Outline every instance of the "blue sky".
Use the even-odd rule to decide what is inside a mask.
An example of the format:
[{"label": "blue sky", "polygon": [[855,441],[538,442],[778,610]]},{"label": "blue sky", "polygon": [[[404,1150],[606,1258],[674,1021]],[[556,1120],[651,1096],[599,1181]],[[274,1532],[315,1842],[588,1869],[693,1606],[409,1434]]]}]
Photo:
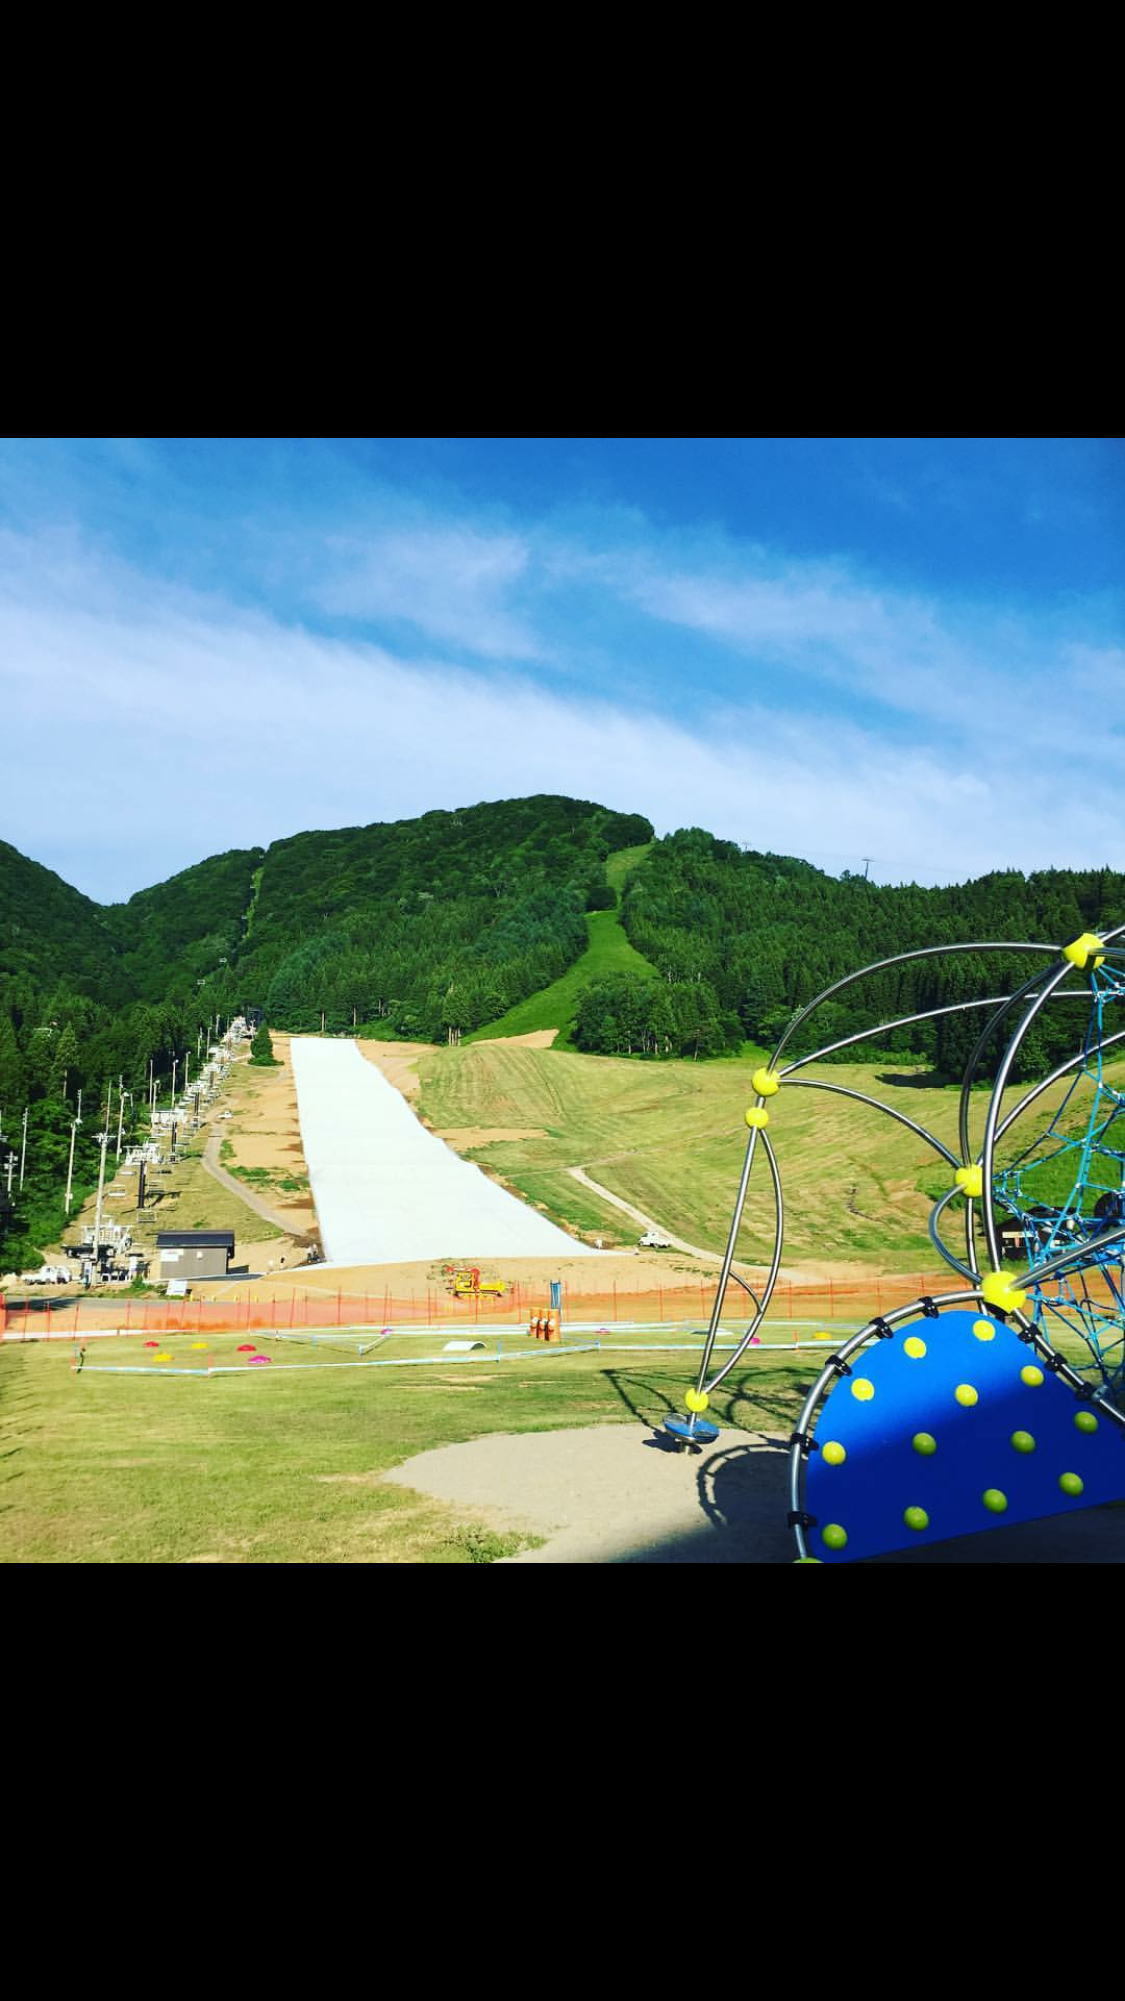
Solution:
[{"label": "blue sky", "polygon": [[806,856],[832,873],[865,865],[877,880],[953,881],[997,867],[1124,865],[1117,812],[1125,766],[1122,552],[1125,547],[1125,447],[1115,440],[460,439],[456,440],[15,440],[0,444],[0,834],[98,900],[114,900],[211,854],[309,828],[359,824],[536,791],[562,792],[649,814],[660,832],[692,823],[747,845]]}]

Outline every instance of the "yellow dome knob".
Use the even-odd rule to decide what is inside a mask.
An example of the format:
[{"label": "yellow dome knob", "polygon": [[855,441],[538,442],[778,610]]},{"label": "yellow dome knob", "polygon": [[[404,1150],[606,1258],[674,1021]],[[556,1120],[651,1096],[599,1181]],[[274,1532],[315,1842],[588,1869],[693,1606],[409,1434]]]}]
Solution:
[{"label": "yellow dome knob", "polygon": [[1091,954],[1095,955],[1093,961],[1095,968],[1104,962],[1104,953],[1100,950],[1104,942],[1097,934],[1087,932],[1082,934],[1070,943],[1062,948],[1062,955],[1078,969],[1085,969]]},{"label": "yellow dome knob", "polygon": [[767,1067],[763,1066],[755,1070],[751,1079],[752,1087],[759,1096],[766,1097],[774,1095],[780,1088],[781,1078]]},{"label": "yellow dome knob", "polygon": [[755,1129],[765,1128],[769,1123],[769,1114],[766,1108],[753,1106],[748,1108],[745,1114],[745,1121],[748,1127]]},{"label": "yellow dome knob", "polygon": [[685,1393],[685,1404],[690,1413],[700,1413],[709,1406],[709,1395],[704,1391],[699,1391],[692,1389]]},{"label": "yellow dome knob", "polygon": [[1003,1313],[1014,1312],[1023,1307],[1027,1300],[1026,1292],[1019,1290],[1003,1272],[991,1272],[982,1278],[981,1295],[988,1306]]},{"label": "yellow dome knob", "polygon": [[958,1167],[954,1178],[956,1184],[967,1197],[980,1197],[983,1190],[983,1171],[981,1165],[977,1165]]}]

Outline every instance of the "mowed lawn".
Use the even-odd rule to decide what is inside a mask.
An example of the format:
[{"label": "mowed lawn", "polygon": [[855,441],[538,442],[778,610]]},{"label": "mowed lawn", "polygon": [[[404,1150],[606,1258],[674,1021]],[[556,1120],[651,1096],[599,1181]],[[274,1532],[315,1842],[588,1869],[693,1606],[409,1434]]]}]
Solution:
[{"label": "mowed lawn", "polygon": [[[602,1232],[609,1244],[635,1240],[621,1214],[576,1183],[566,1170],[575,1164],[678,1236],[718,1254],[724,1245],[746,1143],[745,1108],[753,1101],[752,1060],[638,1062],[482,1041],[422,1058],[420,1109],[437,1130],[540,1128],[544,1137],[469,1146],[467,1153],[558,1219]],[[786,1260],[856,1261],[889,1271],[928,1269],[935,1256],[926,1230],[931,1201],[953,1178],[938,1154],[905,1127],[877,1111],[831,1092],[790,1083],[770,1103],[770,1133],[780,1165],[786,1202]],[[880,1099],[933,1132],[957,1154],[958,1090],[930,1085],[923,1072],[897,1074],[886,1065],[815,1065],[801,1075],[850,1087]],[[773,1227],[772,1196],[764,1161],[759,1161],[746,1209],[738,1256],[753,1263],[768,1257]],[[1012,1132],[1026,1143],[1045,1124],[1065,1089],[1057,1084]],[[979,1146],[988,1093],[974,1093],[972,1133]],[[1022,1086],[1005,1095],[1005,1111],[1022,1097]]]},{"label": "mowed lawn", "polygon": [[[235,1336],[214,1339],[204,1359],[185,1335],[164,1338],[175,1367],[237,1361],[239,1373],[205,1379],[97,1373],[94,1364],[152,1362],[138,1339],[91,1341],[82,1373],[73,1374],[68,1343],[0,1345],[0,1562],[488,1562],[534,1540],[499,1532],[488,1520],[382,1481],[384,1473],[418,1452],[488,1434],[628,1421],[657,1427],[669,1410],[679,1410],[694,1373],[694,1355],[540,1354],[502,1365],[456,1361],[430,1368],[284,1368],[285,1362],[313,1360],[312,1351],[262,1340],[272,1366],[247,1366]],[[777,1430],[792,1422],[816,1370],[813,1356],[756,1357],[714,1395],[714,1414],[723,1425]]]}]

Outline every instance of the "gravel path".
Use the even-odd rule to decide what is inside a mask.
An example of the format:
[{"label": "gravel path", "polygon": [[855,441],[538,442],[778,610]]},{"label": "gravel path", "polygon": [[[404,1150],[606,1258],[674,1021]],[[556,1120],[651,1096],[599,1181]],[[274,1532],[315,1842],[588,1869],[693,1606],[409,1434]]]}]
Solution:
[{"label": "gravel path", "polygon": [[290,1045],[304,1156],[307,1162],[326,1260],[335,1263],[391,1263],[440,1258],[465,1259],[601,1255],[502,1188],[423,1127],[399,1091],[361,1053],[353,1040],[292,1037]]},{"label": "gravel path", "polygon": [[231,1175],[219,1163],[220,1136],[214,1136],[207,1141],[201,1157],[203,1166],[221,1185],[235,1195],[264,1220],[279,1228],[287,1235],[301,1239],[304,1233],[294,1230],[292,1220],[287,1220],[279,1210],[275,1210],[266,1199],[246,1184]]},{"label": "gravel path", "polygon": [[652,1231],[665,1238],[671,1246],[695,1257],[717,1264],[721,1262],[717,1254],[702,1249],[672,1235],[653,1219],[594,1180],[579,1166],[572,1166],[566,1170],[574,1178],[599,1196],[640,1223],[646,1231]]},{"label": "gravel path", "polygon": [[[501,1561],[517,1563],[595,1562],[792,1563],[796,1547],[786,1524],[788,1505],[788,1458],[785,1435],[724,1430],[714,1446],[697,1454],[669,1452],[647,1425],[617,1423],[544,1433],[500,1434],[420,1454],[386,1476],[397,1483],[464,1509],[501,1531],[532,1533],[547,1539],[542,1547]],[[921,1549],[878,1558],[873,1562],[1020,1563],[1119,1563],[1125,1561],[1125,1507],[1113,1507],[1002,1528]]]}]

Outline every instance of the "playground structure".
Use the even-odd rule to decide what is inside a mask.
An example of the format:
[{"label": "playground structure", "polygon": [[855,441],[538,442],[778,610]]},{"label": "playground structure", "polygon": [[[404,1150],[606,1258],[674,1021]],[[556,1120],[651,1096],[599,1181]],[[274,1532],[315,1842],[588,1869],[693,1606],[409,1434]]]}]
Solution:
[{"label": "playground structure", "polygon": [[[718,1427],[704,1416],[714,1392],[759,1336],[777,1285],[784,1237],[783,1174],[769,1134],[770,1102],[785,1085],[839,1092],[907,1126],[948,1165],[950,1186],[932,1206],[928,1230],[935,1250],[962,1283],[877,1314],[829,1356],[807,1396],[790,1443],[790,1513],[799,1561],[849,1560],[1125,1497],[1125,1416],[1119,1406],[1125,1373],[1125,1092],[1107,1079],[1106,1053],[1125,1040],[1125,1026],[1111,1026],[1125,993],[1125,924],[1098,936],[1087,931],[1068,944],[996,941],[941,945],[876,962],[838,980],[795,1014],[752,1082],[757,1098],[744,1115],[749,1133],[721,1271],[694,1385],[685,1396],[688,1417],[668,1417],[664,1427],[677,1449],[697,1449],[718,1439]],[[958,1152],[892,1105],[838,1082],[797,1074],[830,1054],[920,1022],[976,1009],[990,1011],[963,1071],[958,1104]],[[931,956],[981,952],[1032,954],[1041,963],[1008,994],[985,996],[882,1022],[782,1064],[787,1044],[827,1000],[875,973]],[[1018,1054],[1043,1007],[1064,1001],[1084,1003],[1075,1052],[1003,1111],[1003,1097]],[[736,1243],[759,1145],[773,1186],[774,1238],[770,1268],[759,1294],[732,1272]],[[753,1314],[734,1350],[712,1369],[728,1283],[733,1278],[749,1294]],[[972,1091],[987,1047],[1001,1031],[1007,1036],[984,1106],[983,1130],[974,1144]],[[1045,1092],[1063,1087],[1048,1123],[1017,1148],[1016,1139]],[[956,1199],[964,1200],[963,1256],[946,1243],[941,1226]],[[1026,1270],[1018,1280],[1004,1271],[1001,1233],[1007,1224],[1021,1248]]]}]

